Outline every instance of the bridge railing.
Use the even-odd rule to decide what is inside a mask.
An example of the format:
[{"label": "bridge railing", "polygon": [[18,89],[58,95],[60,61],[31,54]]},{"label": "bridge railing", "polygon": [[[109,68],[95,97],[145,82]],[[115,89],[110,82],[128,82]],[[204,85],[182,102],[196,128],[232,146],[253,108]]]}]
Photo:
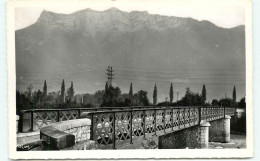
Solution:
[{"label": "bridge railing", "polygon": [[[35,131],[39,129],[52,123],[63,121],[65,121],[79,118],[82,112],[86,112],[105,111],[115,111],[127,109],[141,109],[144,107],[142,106],[133,106],[131,107],[110,107],[90,108],[76,108],[56,109],[36,109],[22,110],[19,115],[20,116],[19,123],[19,131],[22,132],[26,132]],[[148,108],[153,108],[153,106],[148,106],[150,107],[145,107]]]},{"label": "bridge railing", "polygon": [[234,115],[234,108],[216,107],[159,107],[161,108],[137,109],[114,111],[104,111],[94,112],[90,113],[92,125],[91,126],[91,140],[95,140],[97,148],[102,149],[116,149],[116,147],[121,145],[125,145],[126,143],[133,144],[133,140],[138,140],[141,136],[146,138],[146,135],[159,135],[164,134],[197,125],[203,120],[211,121],[223,118],[227,115]]}]

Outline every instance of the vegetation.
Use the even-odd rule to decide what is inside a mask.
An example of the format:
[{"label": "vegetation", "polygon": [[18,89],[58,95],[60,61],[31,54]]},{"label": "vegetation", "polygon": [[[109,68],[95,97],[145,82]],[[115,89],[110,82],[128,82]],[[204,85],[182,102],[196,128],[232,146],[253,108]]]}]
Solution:
[{"label": "vegetation", "polygon": [[146,106],[150,105],[149,102],[149,100],[147,96],[147,92],[142,90],[138,91],[138,92],[134,94],[133,103],[134,106]]},{"label": "vegetation", "polygon": [[61,91],[61,98],[60,96],[61,102],[63,102],[64,104],[65,100],[65,86],[64,79],[62,80]]},{"label": "vegetation", "polygon": [[157,88],[155,83],[153,94],[153,104],[156,105],[157,103]]},{"label": "vegetation", "polygon": [[233,94],[232,101],[233,105],[236,105],[236,87],[234,86],[233,90]]},{"label": "vegetation", "polygon": [[207,98],[206,95],[206,87],[207,86],[203,85],[201,97],[202,104],[205,104]]},{"label": "vegetation", "polygon": [[174,99],[173,92],[173,84],[171,83],[169,95],[170,99],[170,103],[173,103],[173,97]]},{"label": "vegetation", "polygon": [[132,83],[130,84],[129,95],[130,102],[132,105],[133,99],[133,90]]},{"label": "vegetation", "polygon": [[[105,89],[96,91],[94,94],[85,93],[80,94],[76,94],[74,89],[73,82],[71,82],[71,86],[65,91],[65,82],[63,78],[61,85],[61,90],[54,92],[54,91],[47,93],[47,83],[45,79],[42,90],[33,91],[33,85],[31,84],[27,87],[27,91],[23,92],[16,91],[17,105],[17,114],[22,110],[28,109],[43,108],[69,108],[108,107],[114,107],[137,106],[146,106],[151,105],[147,95],[147,91],[140,90],[136,93],[133,92],[133,83],[130,84],[129,93],[122,93],[119,87],[114,87],[111,85],[105,84]],[[169,101],[166,99],[165,101],[157,103],[157,87],[155,83],[153,94],[153,105],[162,106],[200,106],[205,105],[222,106],[231,107],[229,106],[244,108],[246,107],[245,97],[238,102],[236,102],[236,88],[234,87],[233,91],[233,95],[232,99],[227,97],[219,99],[213,99],[211,103],[206,102],[206,87],[207,86],[203,85],[201,94],[193,92],[187,86],[185,94],[178,102],[173,102],[173,86],[171,82],[169,93]]]},{"label": "vegetation", "polygon": [[206,104],[202,101],[204,101],[202,96],[197,93],[192,92],[189,87],[187,89],[186,87],[186,92],[184,97],[182,97],[182,98],[179,102],[178,100],[178,105],[183,106],[197,106]]},{"label": "vegetation", "polygon": [[219,104],[219,101],[217,99],[213,99],[211,105],[216,106],[220,105]]},{"label": "vegetation", "polygon": [[71,82],[71,87],[67,89],[66,101],[69,102],[75,101],[74,100],[73,101],[74,97],[75,92],[73,86],[73,82]]}]

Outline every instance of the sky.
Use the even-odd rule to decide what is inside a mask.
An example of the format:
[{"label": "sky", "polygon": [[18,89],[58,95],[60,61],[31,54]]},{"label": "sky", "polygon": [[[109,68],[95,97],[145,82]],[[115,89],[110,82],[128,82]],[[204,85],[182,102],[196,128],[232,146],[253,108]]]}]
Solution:
[{"label": "sky", "polygon": [[[190,17],[199,20],[207,20],[211,22],[220,27],[227,28],[231,28],[236,26],[245,24],[245,14],[244,7],[239,4],[236,5],[227,3],[223,4],[219,3],[193,3],[197,1],[188,2],[188,4],[181,1],[168,1],[164,1],[164,3],[159,3],[159,1],[152,1],[148,3],[140,3],[140,1],[133,0],[131,1],[122,0],[117,2],[111,1],[101,1],[93,3],[93,2],[78,6],[73,6],[69,7],[65,5],[61,7],[52,7],[48,6],[44,7],[16,8],[15,15],[15,29],[17,30],[28,26],[36,22],[40,15],[43,10],[52,11],[58,13],[62,13],[67,14],[72,13],[79,10],[89,8],[100,11],[115,7],[123,11],[129,12],[134,10],[139,11],[147,11],[151,14],[156,14],[172,16],[181,17]],[[173,2],[178,2],[174,4]]]}]

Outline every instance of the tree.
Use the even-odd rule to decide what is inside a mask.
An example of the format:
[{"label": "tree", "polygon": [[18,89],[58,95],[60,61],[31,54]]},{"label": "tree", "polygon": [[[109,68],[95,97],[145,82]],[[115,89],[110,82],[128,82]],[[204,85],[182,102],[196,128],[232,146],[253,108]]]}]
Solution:
[{"label": "tree", "polygon": [[206,89],[205,84],[203,84],[202,93],[201,95],[202,99],[202,103],[205,104],[207,98],[206,95]]},{"label": "tree", "polygon": [[108,86],[108,85],[106,82],[105,88],[105,92],[103,98],[103,102],[101,106],[104,106],[102,107],[107,106],[107,107],[118,106],[120,102],[120,104],[121,104],[120,100],[121,101],[120,95],[121,97],[121,91],[119,87]]},{"label": "tree", "polygon": [[42,94],[43,94],[39,89],[36,94],[35,103],[39,105],[41,104],[41,102]]},{"label": "tree", "polygon": [[71,87],[67,89],[67,98],[69,99],[66,99],[70,102],[72,102],[74,97],[75,92],[73,86],[73,82],[71,82]]},{"label": "tree", "polygon": [[[27,95],[23,94],[25,93],[21,93],[18,91],[16,91],[16,111],[18,115],[21,111],[21,110],[30,109],[32,108],[31,103],[32,102],[28,99]],[[28,93],[27,91],[26,93]]]},{"label": "tree", "polygon": [[149,100],[147,96],[147,92],[142,90],[141,90],[139,91],[137,92],[139,93],[134,94],[133,99],[133,104],[139,106],[148,106],[149,104]]},{"label": "tree", "polygon": [[42,92],[43,98],[46,98],[47,94],[47,86],[46,79],[44,82],[43,93]]},{"label": "tree", "polygon": [[132,103],[133,96],[133,93],[132,82],[130,85],[129,94],[129,98]]},{"label": "tree", "polygon": [[65,83],[63,78],[61,88],[61,102],[64,103],[65,103]]},{"label": "tree", "polygon": [[246,104],[245,97],[241,98],[241,99],[239,103],[238,102],[238,107],[243,108],[247,107],[246,106]]},{"label": "tree", "polygon": [[212,106],[216,106],[220,104],[219,103],[217,99],[213,99],[211,104]]},{"label": "tree", "polygon": [[225,98],[223,98],[219,100],[219,104],[220,106],[229,107],[232,105],[232,99],[227,97]]},{"label": "tree", "polygon": [[236,105],[236,87],[234,85],[233,91],[233,95],[232,99],[233,105]]},{"label": "tree", "polygon": [[173,101],[173,87],[172,83],[171,83],[169,95],[170,99],[170,103],[174,102]]},{"label": "tree", "polygon": [[105,92],[104,90],[99,90],[95,92],[94,95],[94,104],[92,104],[96,107],[100,106],[101,105],[103,100],[103,96]]},{"label": "tree", "polygon": [[31,83],[27,88],[27,92],[28,92],[27,98],[31,101],[32,101],[32,91],[33,87]]},{"label": "tree", "polygon": [[109,95],[109,89],[108,82],[106,82],[105,87],[105,93],[104,91],[103,99],[102,106],[106,106],[107,105],[109,101],[108,102],[109,97],[108,99]]},{"label": "tree", "polygon": [[156,105],[157,101],[157,88],[155,83],[153,94],[153,104]]},{"label": "tree", "polygon": [[200,93],[197,93],[191,92],[190,88],[188,87],[187,86],[185,95],[178,103],[178,105],[187,106],[195,106],[202,105],[202,99],[200,95],[198,94]]}]

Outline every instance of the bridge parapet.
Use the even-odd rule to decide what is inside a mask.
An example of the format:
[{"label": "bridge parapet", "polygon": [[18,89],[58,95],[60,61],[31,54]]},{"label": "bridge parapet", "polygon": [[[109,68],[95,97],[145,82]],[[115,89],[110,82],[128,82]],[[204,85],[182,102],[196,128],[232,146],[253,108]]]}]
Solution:
[{"label": "bridge parapet", "polygon": [[133,144],[134,140],[138,140],[139,137],[147,138],[147,135],[160,135],[169,133],[177,131],[198,125],[202,121],[212,121],[220,119],[225,118],[225,114],[234,115],[234,108],[216,107],[164,107],[162,108],[142,109],[130,110],[112,111],[108,111],[94,112],[90,113],[92,122],[91,136],[91,140],[95,141],[97,148],[102,149],[116,149],[125,144]]},{"label": "bridge parapet", "polygon": [[[70,120],[79,119],[81,114],[81,113],[85,112],[106,111],[115,111],[127,109],[140,109],[144,107],[142,106],[135,106],[131,107],[110,107],[90,108],[77,108],[57,109],[36,109],[22,110],[20,114],[19,115],[20,119],[19,120],[19,132],[25,132],[36,131],[44,127],[54,123],[59,122]],[[147,106],[144,108],[153,108],[153,106]]]},{"label": "bridge parapet", "polygon": [[[160,144],[160,138],[168,138],[164,136],[170,136],[169,139],[178,134],[182,137],[174,137],[178,140],[183,140],[183,137],[185,138],[182,145],[174,146],[167,144],[172,148],[177,147],[179,148],[185,145],[188,145],[192,148],[207,148],[207,141],[213,137],[218,138],[224,136],[228,142],[229,119],[226,115],[234,116],[235,108],[215,107],[156,107],[158,108],[150,107],[142,107],[135,108],[131,107],[130,109],[124,110],[117,108],[108,110],[91,112],[80,109],[58,110],[53,109],[47,110],[39,110],[25,111],[32,115],[31,120],[35,125],[39,120],[47,124],[38,128],[44,131],[46,125],[50,126],[55,130],[59,130],[62,137],[74,135],[74,139],[69,139],[76,143],[76,145],[65,148],[68,150],[74,149],[81,150],[85,150],[90,148],[105,149],[119,149],[128,144],[130,145],[139,142],[144,139],[151,137],[159,139]],[[217,127],[214,126],[226,126],[225,130],[221,133],[221,136],[217,136],[213,129]],[[82,117],[89,121],[82,123],[88,127],[82,129],[81,123],[79,123]],[[82,138],[87,140],[81,139],[82,137],[78,137],[78,134],[85,130],[87,135]],[[202,122],[211,122],[212,128],[208,126],[203,126]],[[196,141],[196,146],[191,146]],[[165,146],[158,146],[160,149]],[[35,115],[37,115],[37,119],[35,120]],[[73,126],[70,125],[73,121]],[[198,139],[194,139],[195,136]]]}]

